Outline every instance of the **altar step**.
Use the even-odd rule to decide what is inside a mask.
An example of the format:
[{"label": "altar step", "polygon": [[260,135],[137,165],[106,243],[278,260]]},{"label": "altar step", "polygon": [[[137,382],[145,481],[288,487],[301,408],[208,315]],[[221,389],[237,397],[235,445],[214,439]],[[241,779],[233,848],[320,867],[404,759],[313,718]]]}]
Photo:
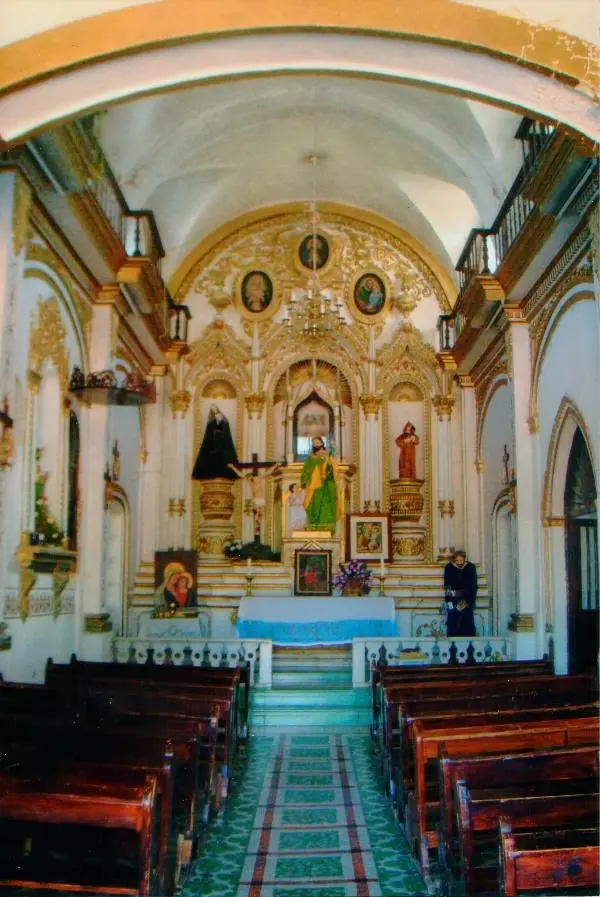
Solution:
[{"label": "altar step", "polygon": [[305,687],[261,689],[255,688],[251,693],[249,721],[250,731],[258,735],[263,728],[287,726],[306,727],[329,725],[334,729],[346,726],[363,726],[367,729],[371,721],[370,689],[354,689],[350,686],[323,687],[319,688],[308,686],[308,678]]},{"label": "altar step", "polygon": [[275,646],[273,650],[273,687],[269,689],[255,689],[251,691],[250,710],[250,729],[255,732],[261,728],[281,726],[369,726],[371,718],[370,689],[352,689],[352,648],[348,645],[327,647],[308,647],[296,648]]}]

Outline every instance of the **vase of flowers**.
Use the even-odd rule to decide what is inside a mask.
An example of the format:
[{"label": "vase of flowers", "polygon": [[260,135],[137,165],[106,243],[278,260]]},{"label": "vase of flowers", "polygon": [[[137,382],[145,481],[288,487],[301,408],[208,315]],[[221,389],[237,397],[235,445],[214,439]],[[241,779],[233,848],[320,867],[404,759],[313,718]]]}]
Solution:
[{"label": "vase of flowers", "polygon": [[341,591],[342,595],[346,596],[353,595],[367,595],[373,585],[372,573],[364,561],[356,560],[352,560],[344,564],[340,563],[338,572],[332,579],[332,587]]},{"label": "vase of flowers", "polygon": [[240,560],[243,556],[243,544],[241,540],[237,540],[230,543],[226,543],[224,547],[224,551],[225,557],[231,560]]}]

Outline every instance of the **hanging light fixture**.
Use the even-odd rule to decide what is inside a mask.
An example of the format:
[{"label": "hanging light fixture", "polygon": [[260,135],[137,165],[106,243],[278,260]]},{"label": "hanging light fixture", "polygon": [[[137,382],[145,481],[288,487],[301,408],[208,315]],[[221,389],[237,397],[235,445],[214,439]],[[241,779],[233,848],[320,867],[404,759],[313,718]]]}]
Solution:
[{"label": "hanging light fixture", "polygon": [[304,157],[306,162],[312,165],[312,188],[313,198],[309,205],[311,216],[311,234],[310,253],[311,270],[307,284],[302,294],[299,298],[293,290],[282,320],[287,332],[296,336],[301,335],[311,338],[317,338],[347,325],[347,321],[343,312],[343,304],[341,300],[336,301],[327,290],[323,290],[320,282],[318,260],[318,225],[319,219],[317,203],[316,166],[319,160],[315,152]]}]

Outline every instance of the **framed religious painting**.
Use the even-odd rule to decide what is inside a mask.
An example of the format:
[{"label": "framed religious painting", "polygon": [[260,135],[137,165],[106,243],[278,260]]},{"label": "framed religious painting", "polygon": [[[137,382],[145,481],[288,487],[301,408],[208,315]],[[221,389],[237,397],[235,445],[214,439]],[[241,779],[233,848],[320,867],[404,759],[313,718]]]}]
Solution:
[{"label": "framed religious painting", "polygon": [[295,594],[307,596],[328,596],[332,595],[331,576],[331,551],[327,550],[303,549],[298,549],[295,553]]},{"label": "framed religious painting", "polygon": [[390,286],[384,273],[370,270],[361,272],[350,285],[350,294],[348,298],[348,306],[354,317],[365,323],[374,323],[379,320],[381,313],[389,307],[390,301]]},{"label": "framed religious painting", "polygon": [[310,271],[314,270],[320,271],[326,267],[330,258],[330,247],[327,238],[321,233],[311,234],[305,236],[300,243],[298,249],[298,259],[302,267]]},{"label": "framed religious painting", "polygon": [[155,553],[155,576],[154,611],[157,616],[172,615],[185,612],[189,613],[197,607],[197,550],[176,550],[160,551]]},{"label": "framed religious painting", "polygon": [[242,271],[237,280],[234,298],[235,305],[245,318],[254,320],[272,317],[278,309],[280,304],[280,297],[276,278],[273,272],[269,270],[264,266],[257,267]]},{"label": "framed religious painting", "polygon": [[390,536],[389,515],[364,513],[366,514],[348,514],[349,531],[347,542],[349,559],[359,559],[377,561],[386,561],[390,556]]}]

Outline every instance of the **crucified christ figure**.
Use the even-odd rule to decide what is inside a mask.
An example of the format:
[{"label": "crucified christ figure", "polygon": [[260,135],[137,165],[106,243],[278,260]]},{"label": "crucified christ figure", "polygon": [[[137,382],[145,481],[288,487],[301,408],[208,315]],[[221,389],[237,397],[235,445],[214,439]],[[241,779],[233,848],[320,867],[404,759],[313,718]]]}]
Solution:
[{"label": "crucified christ figure", "polygon": [[[255,542],[259,542],[265,504],[264,485],[264,479],[271,475],[279,469],[279,464],[272,462],[259,462],[254,454],[253,461],[247,465],[236,465],[232,463],[227,464],[241,479],[249,479],[252,495],[253,534]],[[259,472],[259,468],[264,468],[263,472]]]}]

